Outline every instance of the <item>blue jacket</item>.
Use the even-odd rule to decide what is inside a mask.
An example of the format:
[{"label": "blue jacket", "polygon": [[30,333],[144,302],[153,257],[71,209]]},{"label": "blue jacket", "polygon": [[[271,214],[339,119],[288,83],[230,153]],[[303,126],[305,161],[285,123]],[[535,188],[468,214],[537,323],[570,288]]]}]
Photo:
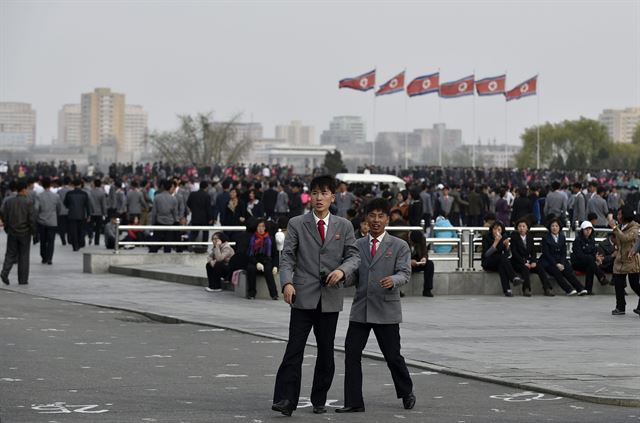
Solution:
[{"label": "blue jacket", "polygon": [[570,264],[567,258],[566,236],[561,233],[558,236],[558,243],[555,242],[551,233],[547,233],[542,240],[542,254],[539,260],[543,267],[554,266],[559,263],[564,265],[564,266],[569,268]]}]

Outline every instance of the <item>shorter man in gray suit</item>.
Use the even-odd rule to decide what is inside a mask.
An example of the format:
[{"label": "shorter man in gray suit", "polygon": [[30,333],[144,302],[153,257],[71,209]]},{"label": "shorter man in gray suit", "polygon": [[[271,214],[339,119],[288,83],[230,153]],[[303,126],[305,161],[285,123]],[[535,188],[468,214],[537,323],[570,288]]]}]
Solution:
[{"label": "shorter man in gray suit", "polygon": [[335,410],[339,413],[364,412],[365,408],[362,392],[362,376],[361,357],[372,329],[392,375],[397,397],[403,400],[404,409],[412,409],[417,401],[413,391],[413,384],[401,352],[399,324],[402,320],[399,287],[407,283],[411,276],[411,254],[408,244],[403,240],[386,233],[385,228],[389,221],[389,203],[384,199],[379,198],[371,201],[366,207],[366,216],[370,229],[369,235],[356,241],[361,260],[356,276],[347,280],[347,284],[356,284],[356,291],[351,309],[349,325],[345,341],[345,356],[344,407]]}]

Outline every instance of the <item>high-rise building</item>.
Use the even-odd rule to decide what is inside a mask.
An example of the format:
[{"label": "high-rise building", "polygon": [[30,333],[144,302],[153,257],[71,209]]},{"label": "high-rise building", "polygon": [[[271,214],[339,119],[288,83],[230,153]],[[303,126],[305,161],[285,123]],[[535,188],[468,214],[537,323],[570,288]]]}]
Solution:
[{"label": "high-rise building", "polygon": [[58,114],[58,137],[55,143],[57,144],[71,146],[82,146],[82,133],[81,106],[78,104],[67,104],[62,107]]},{"label": "high-rise building", "polygon": [[640,107],[634,107],[636,108],[616,109],[605,109],[599,116],[598,120],[607,127],[608,133],[614,142],[625,143],[632,143],[632,137],[636,127],[640,124]]},{"label": "high-rise building", "polygon": [[315,138],[315,131],[313,126],[302,125],[301,121],[291,121],[290,125],[277,125],[275,128],[275,138],[285,140],[288,145],[295,146],[305,146],[317,144]]},{"label": "high-rise building", "polygon": [[366,140],[366,131],[363,119],[359,116],[337,116],[332,119],[329,130],[325,130],[321,135],[321,145],[335,145],[340,148],[347,144],[354,143],[364,143]]},{"label": "high-rise building", "polygon": [[0,102],[0,149],[12,151],[19,150],[27,150],[35,145],[36,135],[36,113],[28,103],[10,102]]},{"label": "high-rise building", "polygon": [[139,160],[143,152],[145,152],[148,146],[148,113],[139,105],[125,105],[125,121],[124,140],[123,147],[118,156],[120,160],[135,161]]},{"label": "high-rise building", "polygon": [[[235,133],[235,139],[238,140],[250,139],[254,141],[263,139],[263,128],[261,123],[255,122],[241,123],[243,122],[233,122],[231,125]],[[215,121],[214,124],[215,127],[221,127],[230,123],[228,122]]]},{"label": "high-rise building", "polygon": [[82,94],[81,99],[81,120],[82,144],[94,149],[108,145],[115,145],[117,150],[122,150],[124,146],[125,118],[125,94],[112,93],[109,88],[97,88],[91,93]]}]

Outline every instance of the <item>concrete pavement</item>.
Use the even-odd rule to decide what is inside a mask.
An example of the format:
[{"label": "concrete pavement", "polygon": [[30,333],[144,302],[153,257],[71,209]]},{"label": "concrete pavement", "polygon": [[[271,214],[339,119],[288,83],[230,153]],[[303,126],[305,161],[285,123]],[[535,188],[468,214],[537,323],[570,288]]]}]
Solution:
[{"label": "concrete pavement", "polygon": [[[539,296],[506,298],[501,296],[438,296],[434,298],[408,297],[403,299],[404,322],[401,326],[403,354],[410,364],[429,370],[500,383],[505,385],[601,403],[640,407],[640,318],[631,312],[638,300],[630,290],[627,316],[610,316],[615,300],[610,294],[590,297],[566,297],[559,295],[553,298]],[[16,284],[16,267],[10,275],[12,285],[2,288],[47,297],[138,312],[162,318],[228,328],[242,332],[284,340],[287,336],[289,308],[283,301],[261,300],[250,301],[235,297],[232,292],[208,293],[199,287],[109,274],[82,274],[82,255],[57,245],[53,266],[40,264],[37,245],[32,248],[30,285],[22,287]],[[347,298],[339,322],[335,345],[343,347],[351,299]],[[367,351],[372,358],[380,353],[374,340],[367,345]],[[4,254],[6,239],[3,234],[0,238],[0,253]],[[103,251],[103,247],[89,247],[82,252]]]}]

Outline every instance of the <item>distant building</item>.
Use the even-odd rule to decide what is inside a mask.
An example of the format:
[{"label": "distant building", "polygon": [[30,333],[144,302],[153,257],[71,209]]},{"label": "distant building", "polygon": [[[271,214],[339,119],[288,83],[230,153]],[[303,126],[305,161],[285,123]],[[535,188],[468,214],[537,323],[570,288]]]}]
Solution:
[{"label": "distant building", "polygon": [[81,99],[81,120],[82,144],[97,151],[98,147],[102,147],[108,145],[115,145],[117,151],[123,151],[125,143],[124,137],[125,127],[125,95],[111,92],[110,88],[96,88],[94,92],[82,94]]},{"label": "distant building", "polygon": [[58,113],[58,137],[54,144],[70,146],[82,146],[82,117],[80,104],[66,104]]},{"label": "distant building", "polygon": [[341,149],[346,145],[354,143],[359,144],[365,143],[366,139],[366,131],[364,122],[362,118],[358,116],[337,116],[332,119],[329,129],[322,132],[320,142],[323,145],[334,145]]},{"label": "distant building", "polygon": [[139,105],[125,105],[124,141],[122,150],[118,152],[118,157],[120,161],[130,161],[134,162],[139,160],[143,154],[148,153],[148,113]]},{"label": "distant building", "polygon": [[620,110],[612,109],[605,109],[599,116],[598,120],[607,127],[608,133],[614,142],[623,143],[631,143],[633,134],[635,129],[640,123],[640,107],[628,108]]},{"label": "distant building", "polygon": [[275,128],[275,138],[285,140],[287,144],[294,146],[308,146],[317,144],[315,138],[315,131],[313,126],[302,125],[301,121],[291,121],[290,125],[277,125]]},{"label": "distant building", "polygon": [[[456,151],[462,154],[457,157],[461,157],[465,160],[460,160],[451,164],[459,166],[471,166],[474,160],[475,155],[475,166],[482,168],[490,168],[494,167],[501,168],[512,168],[516,166],[516,155],[520,153],[522,146],[518,145],[504,144],[496,144],[495,138],[492,143],[487,144],[465,145],[460,148]],[[453,155],[455,161],[456,155]]]},{"label": "distant building", "polygon": [[[250,139],[254,141],[259,140],[263,138],[263,127],[261,123],[255,122],[249,122],[245,123],[241,122],[233,122],[232,126],[235,132],[235,139],[239,141],[239,140]],[[213,123],[215,127],[220,127],[224,125],[228,124],[228,122],[222,122],[218,121]]]},{"label": "distant building", "polygon": [[36,113],[28,103],[10,102],[0,102],[0,150],[10,151],[29,150],[35,145],[36,135]]}]

